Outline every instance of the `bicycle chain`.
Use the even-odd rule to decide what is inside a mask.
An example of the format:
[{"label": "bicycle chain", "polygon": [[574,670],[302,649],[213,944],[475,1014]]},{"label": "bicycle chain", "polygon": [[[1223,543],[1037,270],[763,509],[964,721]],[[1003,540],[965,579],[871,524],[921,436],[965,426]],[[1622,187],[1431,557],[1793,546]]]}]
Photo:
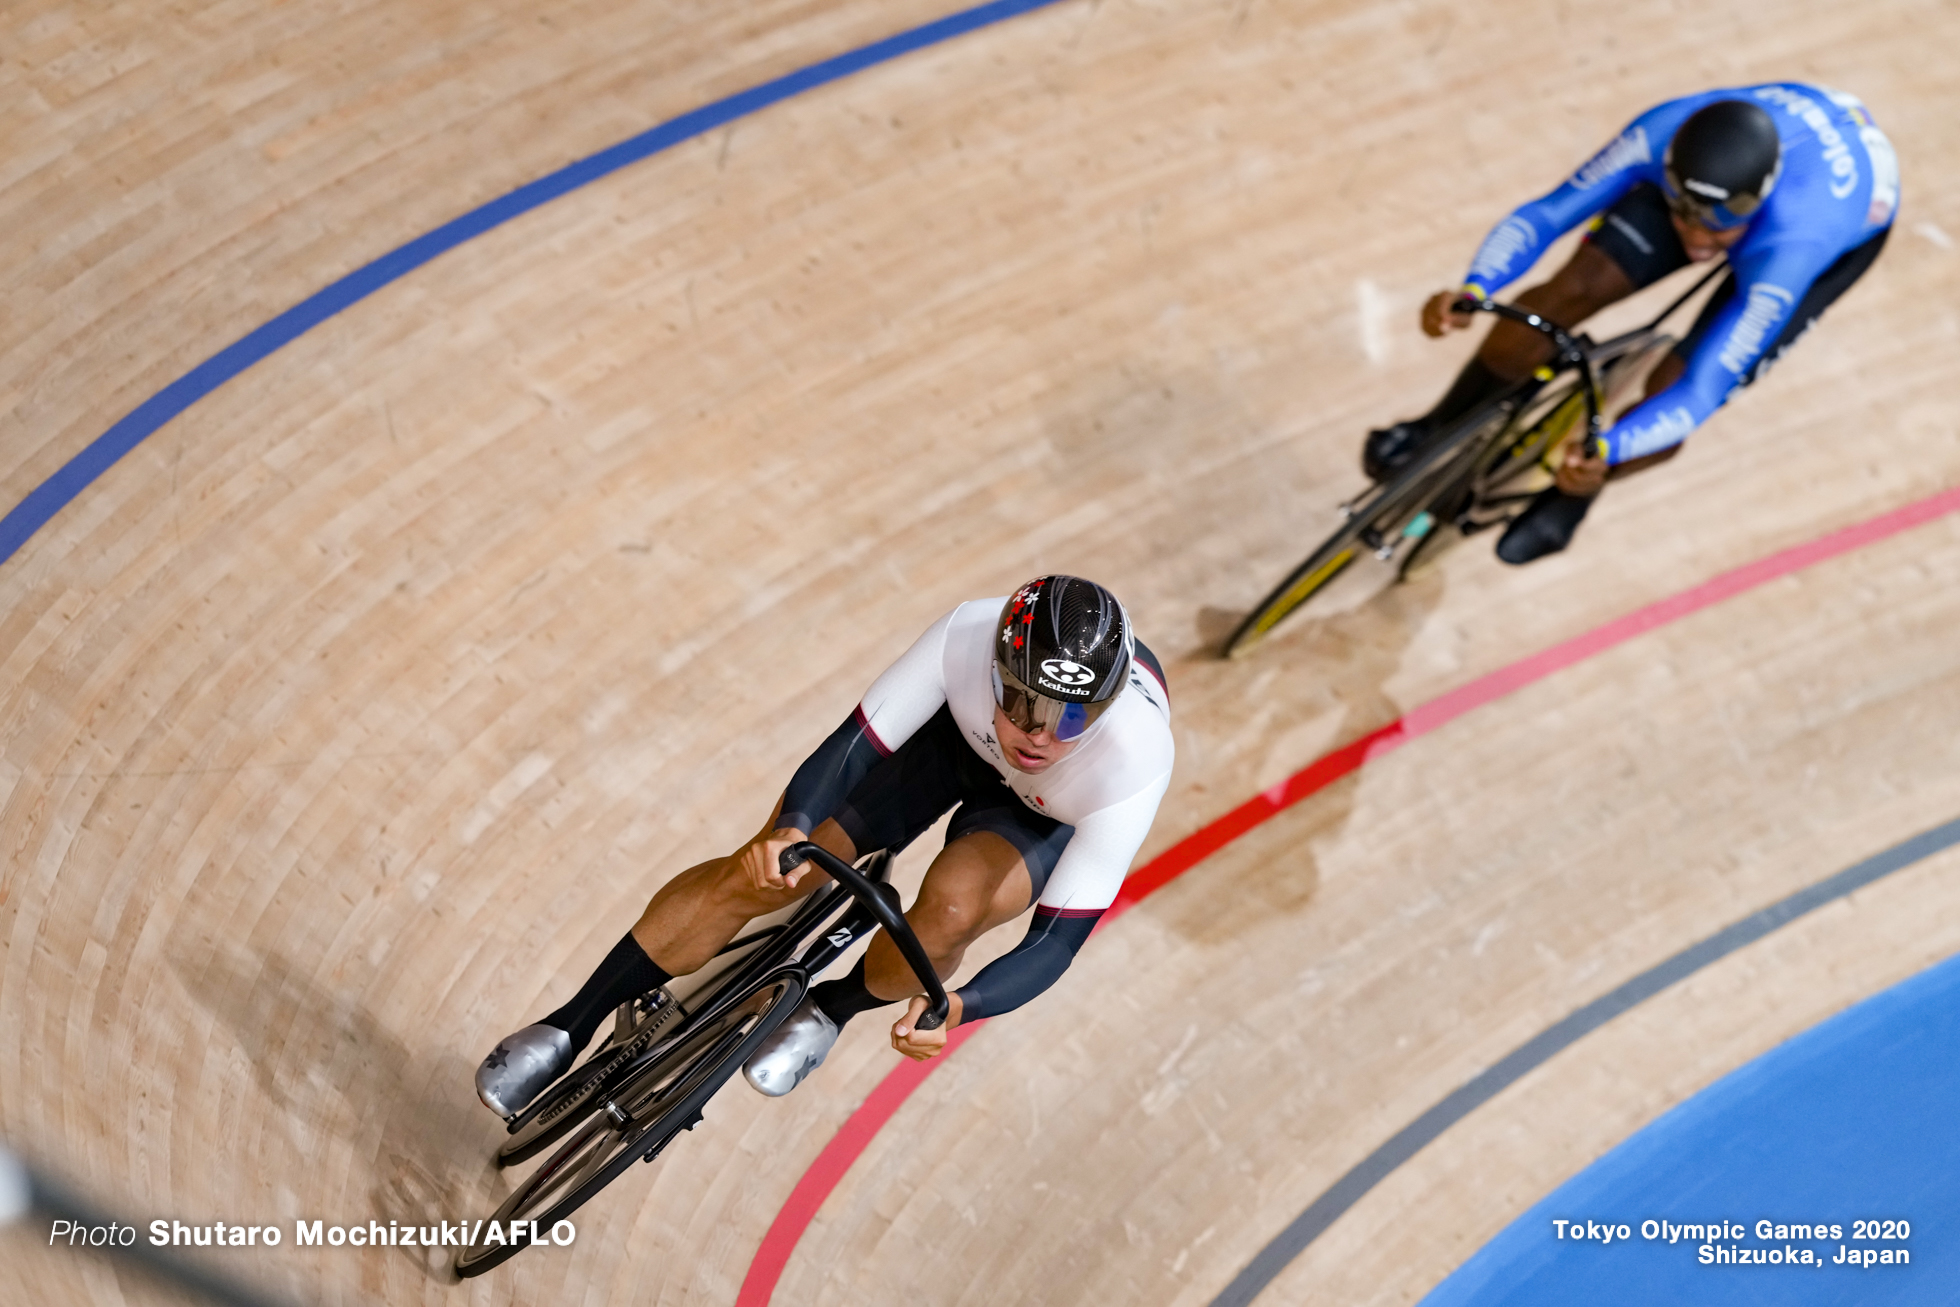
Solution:
[{"label": "bicycle chain", "polygon": [[670,997],[665,1008],[651,1019],[645,1028],[619,1049],[597,1073],[588,1077],[580,1088],[540,1114],[536,1122],[540,1128],[547,1127],[560,1116],[588,1099],[618,1071],[649,1048],[658,1035],[676,1019],[685,1014],[680,1003]]}]

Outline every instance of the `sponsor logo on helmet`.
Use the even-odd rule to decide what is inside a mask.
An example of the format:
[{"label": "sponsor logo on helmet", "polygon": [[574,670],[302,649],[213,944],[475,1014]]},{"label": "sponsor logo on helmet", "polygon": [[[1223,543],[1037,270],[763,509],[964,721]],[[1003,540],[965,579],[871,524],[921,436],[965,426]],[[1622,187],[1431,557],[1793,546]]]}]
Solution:
[{"label": "sponsor logo on helmet", "polygon": [[1065,658],[1053,658],[1042,661],[1041,668],[1044,675],[1068,686],[1079,686],[1088,684],[1096,679],[1096,674],[1092,669]]}]

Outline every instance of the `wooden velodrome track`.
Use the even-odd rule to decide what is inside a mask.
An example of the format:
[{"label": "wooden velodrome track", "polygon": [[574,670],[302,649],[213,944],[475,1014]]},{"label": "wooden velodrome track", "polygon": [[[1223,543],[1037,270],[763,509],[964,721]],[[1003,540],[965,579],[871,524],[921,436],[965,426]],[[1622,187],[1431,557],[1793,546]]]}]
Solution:
[{"label": "wooden velodrome track", "polygon": [[[1505,3],[1072,0],[889,62],[689,140],[470,241],[319,326],[164,424],[0,564],[0,1135],[142,1220],[402,1222],[484,1214],[502,1192],[469,1073],[495,1038],[566,997],[663,877],[749,833],[794,764],[934,615],[1050,568],[1106,580],[1168,663],[1180,758],[1146,858],[1341,744],[1481,675],[1742,564],[1960,484],[1960,147],[1952,130],[1960,15],[1949,3]],[[784,1270],[777,1302],[1206,1302],[1338,1175],[1441,1097],[1564,1014],[1716,929],[1960,811],[1959,519],[1947,516],[1750,591],[1539,681],[1381,759],[1224,848],[1098,936],[1058,991],[979,1032],[908,1102],[831,1195]],[[17,3],[0,12],[0,510],[14,506],[149,395],[334,279],[487,200],[682,112],[945,14],[944,1],[172,4]],[[1472,541],[1412,584],[1370,597],[1357,581],[1239,665],[1207,649],[1324,527],[1366,425],[1424,407],[1464,354],[1416,335],[1414,306],[1458,275],[1483,231],[1656,99],[1776,75],[1859,92],[1899,147],[1905,210],[1884,258],[1767,383],[1732,403],[1668,468],[1613,488],[1568,554],[1514,571]],[[1661,1111],[1795,1032],[1960,948],[1960,855],[1943,853],[1806,918],[1605,1026],[1468,1117],[1375,1189],[1273,1283],[1265,1302],[1410,1303],[1542,1194]],[[579,1241],[459,1287],[417,1250],[282,1249],[211,1261],[299,1300],[728,1303],[799,1175],[895,1060],[870,1016],[805,1088],[775,1103],[733,1086],[657,1168],[638,1168],[579,1216]],[[0,1252],[0,1300],[153,1302],[151,1286],[14,1230]]]}]

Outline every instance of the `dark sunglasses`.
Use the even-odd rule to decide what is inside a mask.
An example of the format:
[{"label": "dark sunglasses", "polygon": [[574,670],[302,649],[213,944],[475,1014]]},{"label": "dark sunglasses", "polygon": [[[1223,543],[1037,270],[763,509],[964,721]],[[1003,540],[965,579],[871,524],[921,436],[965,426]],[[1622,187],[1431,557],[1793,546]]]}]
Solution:
[{"label": "dark sunglasses", "polygon": [[1100,716],[1115,699],[1092,703],[1060,701],[1035,692],[995,663],[993,680],[996,701],[1010,722],[1023,731],[1032,734],[1050,730],[1059,742],[1068,742],[1080,737]]},{"label": "dark sunglasses", "polygon": [[1663,170],[1665,199],[1671,212],[1682,220],[1710,230],[1724,230],[1743,225],[1761,206],[1775,178],[1774,172],[1766,183],[1762,195],[1733,195],[1720,202],[1694,195],[1676,175],[1671,166]]}]

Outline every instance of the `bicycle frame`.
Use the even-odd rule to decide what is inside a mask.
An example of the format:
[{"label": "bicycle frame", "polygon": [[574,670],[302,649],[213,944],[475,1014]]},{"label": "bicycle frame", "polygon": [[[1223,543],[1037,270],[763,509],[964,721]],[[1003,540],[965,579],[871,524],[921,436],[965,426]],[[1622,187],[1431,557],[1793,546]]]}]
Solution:
[{"label": "bicycle frame", "polygon": [[[804,841],[785,849],[779,862],[786,875],[807,860],[831,877],[834,886],[822,888],[781,928],[775,947],[762,947],[726,981],[719,983],[703,1014],[715,1013],[735,995],[782,966],[794,965],[812,979],[854,942],[865,926],[875,922],[886,930],[925,989],[930,1006],[918,1023],[920,1029],[937,1029],[949,1012],[950,1002],[927,954],[894,902],[898,892],[886,882],[869,880],[856,868],[812,842]],[[846,894],[855,901],[854,910],[841,919],[830,920]],[[768,929],[746,938],[757,939],[772,932]],[[864,922],[857,909],[872,920]]]},{"label": "bicycle frame", "polygon": [[[1721,259],[1647,323],[1599,344],[1583,333],[1570,333],[1534,312],[1467,295],[1451,302],[1453,312],[1485,312],[1516,322],[1545,336],[1553,343],[1553,360],[1446,426],[1407,466],[1338,506],[1344,522],[1241,619],[1222,647],[1226,657],[1238,657],[1260,644],[1275,627],[1365,551],[1388,563],[1401,551],[1400,578],[1431,543],[1441,522],[1453,522],[1465,535],[1506,521],[1537,492],[1508,493],[1518,475],[1536,465],[1551,471],[1551,455],[1566,440],[1577,415],[1565,416],[1575,390],[1585,415],[1586,441],[1603,456],[1606,394],[1601,383],[1616,380],[1619,361],[1667,340],[1658,328],[1727,267]],[[1549,408],[1533,410],[1551,383],[1567,370],[1579,374],[1572,391],[1553,391]]]},{"label": "bicycle frame", "polygon": [[[944,991],[910,928],[885,895],[897,892],[807,841],[784,852],[787,870],[810,859],[835,882],[753,923],[754,928],[724,946],[706,966],[663,987],[662,1011],[678,1011],[680,1020],[663,1024],[654,1040],[634,1049],[626,1031],[620,1029],[611,1052],[602,1046],[585,1065],[607,1057],[611,1062],[599,1075],[607,1083],[625,1080],[780,970],[794,966],[808,980],[823,971],[872,924],[884,925],[925,985],[939,1019],[919,1028],[935,1029],[949,1010]],[[506,1119],[507,1133],[517,1135],[541,1116],[561,1112],[596,1095],[582,1093],[570,1101],[546,1092],[521,1112]]]},{"label": "bicycle frame", "polygon": [[[1584,334],[1573,336],[1554,323],[1532,312],[1482,298],[1464,296],[1453,302],[1451,309],[1462,312],[1485,312],[1529,327],[1547,336],[1555,346],[1554,358],[1546,367],[1553,372],[1566,364],[1575,367],[1581,375],[1581,390],[1586,403],[1588,439],[1596,439],[1604,429],[1604,418],[1599,405],[1600,396],[1592,361],[1592,351],[1598,347]],[[1655,323],[1627,334],[1628,338],[1652,330]]]},{"label": "bicycle frame", "polygon": [[[513,1162],[556,1148],[507,1198],[492,1217],[493,1227],[510,1217],[544,1219],[571,1213],[638,1161],[653,1162],[677,1135],[700,1124],[707,1104],[809,994],[810,981],[875,924],[884,926],[926,992],[929,1007],[914,1024],[921,1031],[943,1027],[951,1003],[924,949],[897,908],[898,892],[882,879],[883,860],[876,880],[807,840],[785,849],[780,862],[785,874],[810,861],[832,881],[762,919],[693,975],[656,991],[651,1008],[636,1000],[616,1017],[615,1042],[609,1042],[508,1123],[513,1137],[535,1123],[538,1135],[505,1145]],[[460,1248],[453,1265],[463,1279],[483,1274],[528,1245],[498,1241]],[[644,1023],[631,1016],[642,1009],[650,1014]]]},{"label": "bicycle frame", "polygon": [[1595,367],[1595,359],[1616,357],[1629,343],[1654,333],[1662,323],[1727,267],[1725,261],[1718,259],[1710,270],[1646,324],[1597,344],[1584,332],[1574,336],[1538,314],[1483,298],[1461,296],[1450,305],[1458,312],[1483,312],[1530,327],[1549,338],[1555,347],[1554,359],[1539,372],[1540,380],[1549,380],[1549,374],[1568,364],[1580,373],[1580,389],[1586,405],[1588,441],[1596,441],[1604,430],[1605,418],[1600,406],[1601,392]]}]

